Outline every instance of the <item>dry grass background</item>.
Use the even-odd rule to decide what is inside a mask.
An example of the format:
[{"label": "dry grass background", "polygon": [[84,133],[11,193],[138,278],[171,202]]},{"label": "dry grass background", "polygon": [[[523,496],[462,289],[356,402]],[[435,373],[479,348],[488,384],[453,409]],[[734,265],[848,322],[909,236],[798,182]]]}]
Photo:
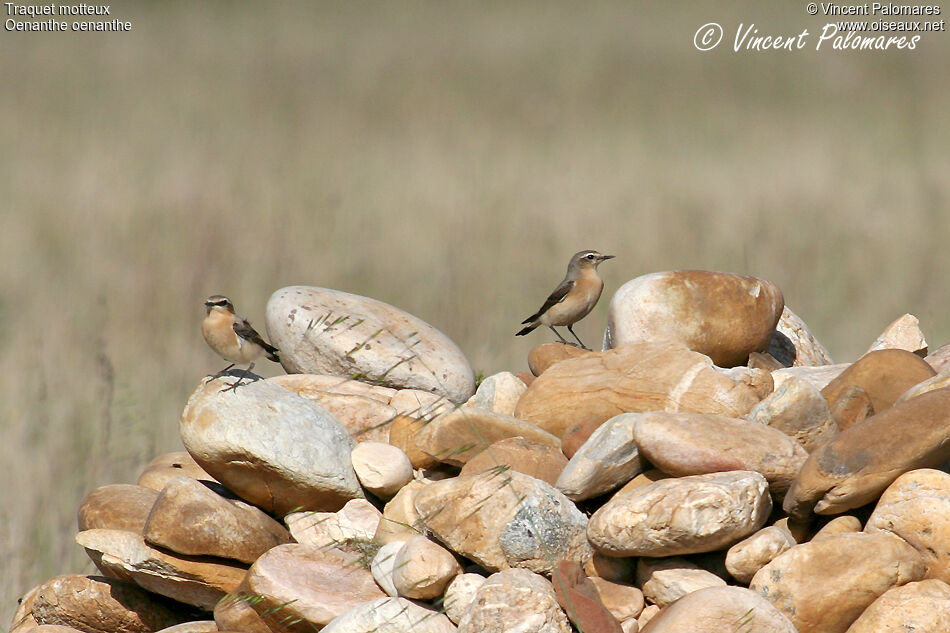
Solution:
[{"label": "dry grass background", "polygon": [[950,226],[950,34],[927,34],[916,52],[733,54],[730,48],[699,54],[691,44],[697,26],[716,19],[732,31],[740,21],[788,34],[824,24],[795,3],[658,3],[557,1],[501,3],[122,3],[112,11],[135,25],[127,34],[0,34],[0,210],[0,422],[3,430],[0,511],[0,628],[9,623],[17,594],[55,574],[93,569],[73,539],[77,503],[94,486],[133,481],[142,465],[158,453],[180,449],[176,418],[199,378],[223,365],[205,346],[198,331],[204,296],[223,292],[259,327],[269,293],[289,283],[326,286],[375,297],[417,314],[455,339],[480,373],[523,368],[525,353],[547,335],[511,336],[561,277],[570,253],[592,247],[618,256],[601,269],[608,286],[603,303],[577,330],[590,343],[599,338],[610,292],[638,273],[692,267],[751,273],[779,282],[789,303],[840,360],[853,359],[894,318],[907,311],[918,315],[933,347],[950,340],[947,237]]}]

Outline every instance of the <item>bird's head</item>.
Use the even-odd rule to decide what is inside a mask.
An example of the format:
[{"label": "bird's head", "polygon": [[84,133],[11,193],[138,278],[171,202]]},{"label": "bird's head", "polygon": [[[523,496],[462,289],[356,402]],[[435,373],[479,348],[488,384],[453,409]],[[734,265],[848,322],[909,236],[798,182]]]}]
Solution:
[{"label": "bird's head", "polygon": [[569,268],[580,269],[596,269],[600,263],[614,257],[611,255],[604,255],[595,250],[586,250],[575,253],[571,260]]},{"label": "bird's head", "polygon": [[233,306],[230,300],[226,297],[222,295],[212,295],[206,300],[204,304],[206,308],[207,314],[209,314],[214,310],[222,310],[230,313],[234,312]]}]

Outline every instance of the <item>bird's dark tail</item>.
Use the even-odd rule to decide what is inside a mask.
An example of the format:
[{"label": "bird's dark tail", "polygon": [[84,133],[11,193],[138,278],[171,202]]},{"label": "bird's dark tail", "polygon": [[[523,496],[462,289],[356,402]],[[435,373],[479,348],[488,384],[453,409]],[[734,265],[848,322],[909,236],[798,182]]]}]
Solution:
[{"label": "bird's dark tail", "polygon": [[265,343],[263,346],[265,350],[266,357],[270,360],[274,362],[281,363],[278,354],[279,350],[277,348]]},{"label": "bird's dark tail", "polygon": [[528,324],[525,328],[524,328],[516,333],[516,336],[523,336],[529,333],[538,327],[539,323]]}]

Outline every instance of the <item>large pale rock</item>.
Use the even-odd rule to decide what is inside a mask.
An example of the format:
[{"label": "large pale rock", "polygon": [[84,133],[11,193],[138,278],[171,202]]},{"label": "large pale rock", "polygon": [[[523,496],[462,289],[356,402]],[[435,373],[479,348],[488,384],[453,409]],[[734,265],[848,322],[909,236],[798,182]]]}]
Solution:
[{"label": "large pale rock", "polygon": [[558,605],[551,583],[541,576],[524,569],[508,569],[492,575],[478,589],[473,601],[459,623],[458,633],[570,633],[572,629],[565,614]]},{"label": "large pale rock", "polygon": [[32,603],[32,614],[38,625],[52,625],[67,626],[88,633],[148,633],[177,624],[180,620],[167,606],[133,583],[117,579],[97,576],[66,575],[53,578],[36,588]]},{"label": "large pale rock", "polygon": [[722,633],[734,631],[744,633],[799,633],[789,620],[765,599],[750,590],[739,587],[728,586],[701,589],[690,594],[650,618],[647,625],[640,629],[640,633]]},{"label": "large pale rock", "polygon": [[514,417],[472,407],[465,407],[441,416],[431,421],[415,435],[414,442],[422,450],[442,462],[457,466],[461,466],[484,450],[491,444],[502,439],[513,437],[520,437],[556,448],[560,448],[560,441],[558,437],[541,429],[536,425]]},{"label": "large pale rock", "polygon": [[767,371],[741,368],[739,373],[727,374],[714,368],[710,358],[675,344],[646,342],[628,343],[617,349],[590,353],[578,358],[563,361],[552,367],[534,381],[519,401],[515,413],[517,417],[537,425],[559,437],[572,425],[584,421],[605,421],[621,413],[659,410],[710,413],[739,417],[745,414],[772,390],[772,380]]},{"label": "large pale rock", "polygon": [[413,468],[408,456],[400,449],[388,443],[372,441],[366,441],[357,444],[351,454],[352,465],[362,486],[367,490],[382,499],[389,499],[413,478]]},{"label": "large pale rock", "polygon": [[280,524],[257,508],[240,501],[226,499],[190,476],[170,479],[156,500],[146,523],[143,534],[148,543],[180,554],[196,556],[205,555],[238,560],[250,564],[270,548],[292,540],[288,531]]},{"label": "large pale rock", "polygon": [[938,579],[930,579],[891,588],[871,604],[847,630],[847,633],[942,633],[950,630],[950,585]]},{"label": "large pale rock", "polygon": [[895,403],[899,403],[933,390],[950,387],[950,370],[938,374],[911,387],[901,395]]},{"label": "large pale rock", "polygon": [[759,570],[779,555],[796,545],[796,541],[788,530],[773,525],[762,529],[732,546],[726,553],[725,566],[730,575],[742,584],[748,584]]},{"label": "large pale rock", "polygon": [[812,511],[819,514],[835,514],[859,507],[873,500],[902,473],[919,468],[933,468],[950,459],[950,444],[945,440],[950,434],[950,389],[939,389],[894,406],[847,429],[835,440],[811,454],[793,484],[783,504],[785,511],[796,517],[805,517]]},{"label": "large pale rock", "polygon": [[425,527],[421,517],[415,506],[415,499],[420,490],[424,488],[426,484],[419,481],[413,481],[397,493],[385,506],[374,539],[377,543],[384,544],[394,541],[406,541],[413,537],[424,533]]},{"label": "large pale rock", "polygon": [[137,485],[161,491],[169,479],[180,476],[187,476],[199,480],[214,481],[213,477],[203,470],[185,450],[161,455],[152,460],[143,471],[137,481]]},{"label": "large pale rock", "polygon": [[925,564],[915,549],[899,538],[884,534],[851,534],[835,535],[793,547],[757,571],[749,587],[764,597],[790,619],[800,633],[843,633],[874,600],[892,587],[921,579],[925,572]]},{"label": "large pale rock", "polygon": [[99,569],[106,575],[132,581],[147,590],[187,604],[198,606],[210,610],[224,596],[237,588],[246,573],[246,567],[226,563],[212,557],[180,557],[147,545],[141,534],[121,530],[96,529],[80,532],[76,537],[76,542],[85,548],[87,553]]},{"label": "large pale rock", "polygon": [[619,487],[629,481],[643,469],[637,446],[634,440],[634,428],[640,418],[649,414],[631,413],[615,416],[598,427],[581,447],[577,450],[561,473],[555,485],[571,500],[578,501],[594,497]]},{"label": "large pale rock", "polygon": [[529,352],[528,359],[528,366],[533,376],[538,377],[551,366],[561,361],[586,355],[589,351],[575,346],[561,343],[544,343],[535,347]]},{"label": "large pale rock", "polygon": [[833,363],[831,356],[822,344],[816,339],[803,320],[785,306],[768,347],[768,353],[785,367],[812,366],[829,365]]},{"label": "large pale rock", "polygon": [[500,372],[487,377],[480,383],[474,395],[466,402],[465,406],[471,406],[495,412],[504,415],[513,416],[515,407],[521,396],[527,388],[526,384],[511,372]]},{"label": "large pale rock", "polygon": [[466,611],[474,600],[478,589],[485,581],[486,577],[473,573],[463,573],[455,577],[449,584],[444,595],[443,604],[446,614],[453,623],[458,624]]},{"label": "large pale rock", "polygon": [[899,349],[884,349],[867,353],[844,371],[822,389],[822,394],[826,399],[832,405],[849,386],[854,385],[859,386],[867,392],[875,412],[879,413],[890,407],[909,388],[937,374],[923,359],[911,352]]},{"label": "large pale rock", "polygon": [[477,474],[488,470],[501,468],[515,470],[554,485],[568,461],[562,452],[553,446],[531,441],[520,436],[497,441],[467,462],[460,471],[460,475]]},{"label": "large pale rock", "polygon": [[843,363],[839,364],[816,366],[796,366],[775,370],[771,372],[774,384],[774,389],[779,389],[786,379],[793,377],[805,380],[820,390],[842,373],[846,369],[850,367],[850,363]]},{"label": "large pale rock", "polygon": [[371,573],[358,556],[333,548],[323,548],[299,544],[288,544],[273,548],[260,557],[248,572],[243,587],[249,595],[260,597],[251,604],[268,625],[279,629],[278,622],[300,620],[288,630],[303,632],[323,627],[336,617],[362,603],[386,597],[374,580]]},{"label": "large pale rock", "polygon": [[615,348],[636,341],[665,341],[685,344],[688,348],[709,356],[716,365],[727,367],[745,364],[750,352],[765,352],[784,308],[784,299],[778,286],[766,280],[736,274],[705,271],[687,270],[655,273],[641,276],[626,283],[617,290],[610,302],[605,348]]},{"label": "large pale rock", "polygon": [[357,394],[328,392],[310,388],[306,380],[311,374],[289,374],[269,379],[318,405],[330,413],[342,423],[356,442],[373,441],[387,441],[389,432],[389,424],[397,415],[395,408],[372,397]]},{"label": "large pale rock", "polygon": [[808,454],[794,439],[775,429],[751,421],[707,414],[672,413],[643,413],[633,430],[634,440],[642,456],[660,470],[674,476],[680,476],[742,470],[758,472],[766,478],[773,494],[778,498],[782,497],[799,471]]},{"label": "large pale rock", "polygon": [[927,355],[927,343],[919,325],[919,320],[911,314],[904,314],[887,326],[880,336],[869,347],[868,352],[884,349],[899,349],[911,352],[923,358]]},{"label": "large pale rock", "polygon": [[440,331],[414,316],[380,301],[331,289],[292,285],[276,291],[267,302],[266,325],[271,342],[281,350],[281,363],[288,373],[330,374],[349,378],[357,376],[364,381],[397,388],[414,388],[442,395],[455,402],[464,402],[475,392],[473,371],[458,346]]},{"label": "large pale rock", "polygon": [[457,629],[444,614],[413,602],[402,598],[382,598],[358,605],[334,619],[325,628],[321,629],[322,633],[454,633]]},{"label": "large pale rock", "polygon": [[409,540],[396,553],[392,572],[393,586],[401,597],[424,600],[435,598],[442,595],[449,582],[463,570],[450,552],[423,536],[417,536]]},{"label": "large pale rock", "polygon": [[185,448],[205,470],[245,500],[267,511],[283,515],[296,510],[336,511],[348,500],[363,496],[349,457],[355,444],[344,427],[327,411],[299,396],[267,380],[259,380],[230,391],[221,391],[227,382],[217,379],[202,383],[189,399],[181,418],[180,431]]},{"label": "large pale rock", "polygon": [[591,516],[588,527],[588,537],[592,545],[602,553],[613,556],[672,556],[713,551],[730,545],[761,528],[771,511],[768,483],[761,474],[749,471],[735,471],[661,480],[614,496]]},{"label": "large pale rock", "polygon": [[645,598],[656,605],[663,607],[692,592],[711,587],[726,586],[725,581],[714,574],[683,558],[674,557],[657,559],[639,558],[637,572],[637,583],[642,589]]},{"label": "large pale rock", "polygon": [[99,528],[127,530],[141,533],[144,529],[149,513],[159,494],[155,490],[141,486],[124,484],[112,484],[95,489],[86,496],[81,503],[78,513],[78,526],[80,531]]},{"label": "large pale rock", "polygon": [[585,533],[587,519],[565,496],[549,484],[515,471],[490,472],[464,476],[431,483],[415,495],[415,506],[426,526],[441,541],[454,551],[473,560],[489,570],[494,571],[520,566],[541,573],[549,573],[556,562],[562,559],[574,560],[582,563],[592,555]]},{"label": "large pale rock", "polygon": [[896,479],[884,492],[867,522],[865,531],[871,533],[892,533],[902,538],[920,552],[927,566],[927,577],[950,582],[950,474],[933,469],[921,469],[907,472]]},{"label": "large pale rock", "polygon": [[838,429],[827,402],[816,387],[807,381],[796,377],[789,377],[775,391],[760,402],[746,415],[746,419],[775,429],[793,438],[809,453],[838,436]]},{"label": "large pale rock", "polygon": [[291,534],[297,542],[320,547],[338,547],[350,551],[354,542],[365,543],[373,540],[381,520],[381,513],[369,502],[364,499],[355,499],[350,501],[339,511],[333,513],[313,512],[296,512],[287,515],[284,520]]}]

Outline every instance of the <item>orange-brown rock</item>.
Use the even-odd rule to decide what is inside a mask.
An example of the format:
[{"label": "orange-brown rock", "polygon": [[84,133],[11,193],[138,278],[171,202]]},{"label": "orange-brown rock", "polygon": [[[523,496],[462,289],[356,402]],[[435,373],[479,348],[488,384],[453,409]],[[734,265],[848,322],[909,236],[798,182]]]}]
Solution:
[{"label": "orange-brown rock", "polygon": [[950,442],[945,441],[950,434],[950,388],[932,391],[894,406],[847,429],[833,441],[812,453],[806,461],[784,500],[784,510],[794,517],[805,517],[812,511],[819,514],[835,514],[859,507],[875,499],[901,474],[915,469],[936,467],[950,459]]},{"label": "orange-brown rock", "polygon": [[839,393],[834,401],[829,407],[831,415],[834,420],[839,431],[845,430],[869,417],[873,416],[875,412],[869,394],[861,387],[857,385],[848,385]]},{"label": "orange-brown rock", "polygon": [[497,468],[511,469],[531,476],[554,485],[561,472],[567,464],[567,459],[561,451],[552,446],[531,441],[520,436],[499,440],[467,462],[460,471],[460,475],[475,474]]},{"label": "orange-brown rock", "polygon": [[578,630],[595,633],[623,633],[620,623],[610,612],[601,601],[596,586],[585,575],[580,565],[574,561],[561,561],[552,575],[552,582],[558,603]]},{"label": "orange-brown rock", "polygon": [[589,352],[578,347],[561,343],[545,343],[535,347],[529,352],[528,361],[529,368],[533,376],[539,376],[550,367],[555,364],[564,360],[580,357],[585,355]]},{"label": "orange-brown rock", "polygon": [[898,398],[897,402],[902,402],[909,399],[940,388],[950,387],[950,371],[945,371],[936,375],[931,378],[911,387]]},{"label": "orange-brown rock", "polygon": [[766,352],[783,311],[784,300],[779,287],[768,281],[738,274],[691,270],[647,274],[630,281],[617,290],[610,302],[605,348],[616,348],[635,341],[684,343],[688,348],[709,356],[717,366],[730,367],[745,364],[751,352]]},{"label": "orange-brown rock", "polygon": [[594,432],[598,428],[605,422],[598,417],[589,417],[586,420],[570,425],[561,436],[561,449],[564,455],[569,459],[573,457],[576,453],[586,442]]},{"label": "orange-brown rock", "polygon": [[78,513],[78,526],[80,531],[99,528],[128,530],[142,533],[150,511],[159,494],[153,489],[137,485],[119,484],[112,484],[95,489],[86,496],[81,503]]},{"label": "orange-brown rock", "polygon": [[152,460],[146,467],[138,478],[137,484],[157,491],[161,491],[169,479],[180,476],[186,476],[201,480],[214,481],[213,477],[202,469],[186,451],[179,451],[161,455]]},{"label": "orange-brown rock", "polygon": [[395,418],[389,426],[388,440],[390,444],[402,450],[409,458],[414,469],[426,469],[436,464],[437,460],[420,449],[415,441],[415,435],[427,425],[430,421],[404,415],[400,415]]},{"label": "orange-brown rock", "polygon": [[857,385],[867,392],[875,412],[880,413],[892,405],[910,387],[937,374],[923,359],[911,352],[899,349],[884,349],[867,353],[844,371],[822,389],[822,394],[833,408],[835,403],[850,385]]},{"label": "orange-brown rock", "polygon": [[938,579],[929,579],[892,588],[875,600],[848,629],[846,633],[942,633],[950,630],[950,585]]},{"label": "orange-brown rock", "polygon": [[634,342],[612,350],[588,353],[581,357],[564,361],[549,369],[532,384],[521,398],[515,411],[516,417],[530,422],[559,437],[573,424],[592,419],[604,421],[621,413],[658,410],[715,413],[740,418],[772,390],[772,380],[768,372],[743,368],[726,372],[716,370],[708,357],[675,344],[644,342]]},{"label": "orange-brown rock", "polygon": [[247,592],[243,584],[238,589],[221,599],[214,607],[213,613],[215,622],[220,631],[240,631],[244,633],[272,633],[276,632],[261,617],[251,604],[259,599]]}]

